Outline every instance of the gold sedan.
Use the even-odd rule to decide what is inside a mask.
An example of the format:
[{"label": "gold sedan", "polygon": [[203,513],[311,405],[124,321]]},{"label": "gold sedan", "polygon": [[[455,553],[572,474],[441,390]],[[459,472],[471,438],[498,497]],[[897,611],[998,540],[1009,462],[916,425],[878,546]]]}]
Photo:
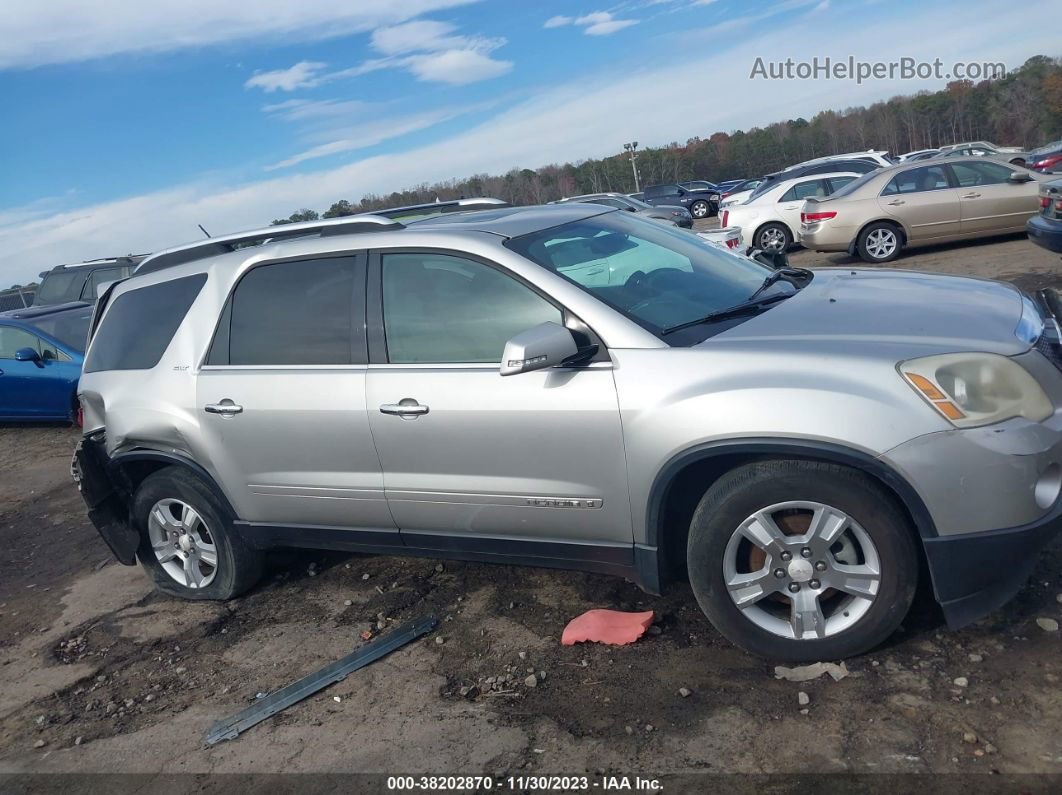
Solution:
[{"label": "gold sedan", "polygon": [[801,215],[801,239],[805,248],[825,252],[847,251],[873,264],[894,260],[904,248],[1024,231],[1026,221],[1039,210],[1038,184],[1052,177],[995,159],[983,157],[956,157],[947,159],[898,164],[868,173],[827,198],[806,200]]}]

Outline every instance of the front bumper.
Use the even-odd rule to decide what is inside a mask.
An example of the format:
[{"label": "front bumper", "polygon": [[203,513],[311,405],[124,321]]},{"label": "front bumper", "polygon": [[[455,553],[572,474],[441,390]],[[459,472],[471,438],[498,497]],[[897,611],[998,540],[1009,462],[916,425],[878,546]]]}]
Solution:
[{"label": "front bumper", "polygon": [[935,593],[950,628],[957,629],[979,619],[1011,600],[1023,586],[1033,570],[1042,549],[1062,531],[1062,500],[1044,518],[1026,525],[1002,530],[961,534],[924,539],[924,546]]}]

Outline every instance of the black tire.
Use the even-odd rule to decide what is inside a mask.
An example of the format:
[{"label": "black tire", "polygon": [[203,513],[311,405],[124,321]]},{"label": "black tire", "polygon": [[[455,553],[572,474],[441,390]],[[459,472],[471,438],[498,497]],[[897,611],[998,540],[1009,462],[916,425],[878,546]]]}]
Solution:
[{"label": "black tire", "polygon": [[[886,263],[896,259],[902,250],[904,241],[903,234],[898,226],[890,222],[876,222],[867,226],[861,231],[857,241],[857,252],[864,261],[874,264]],[[867,247],[872,237],[879,230],[886,232],[891,232],[895,240],[895,244],[889,253],[880,256]]]},{"label": "black tire", "polygon": [[695,220],[706,218],[711,215],[711,206],[707,201],[699,200],[692,203],[689,209],[692,217]]},{"label": "black tire", "polygon": [[[721,634],[746,651],[772,660],[797,662],[841,659],[866,652],[884,641],[901,624],[912,602],[917,586],[919,560],[911,524],[887,493],[870,478],[854,470],[832,464],[798,460],[769,460],[741,466],[724,475],[708,489],[695,511],[688,538],[687,561],[691,586],[702,610]],[[862,527],[876,548],[881,570],[879,589],[867,612],[850,627],[822,638],[797,639],[776,634],[751,621],[737,606],[726,588],[723,566],[724,552],[733,533],[746,519],[767,506],[794,500],[815,501],[844,511]]]},{"label": "black tire", "polygon": [[[163,469],[145,478],[136,491],[132,506],[132,520],[141,537],[137,557],[160,591],[169,595],[192,600],[224,600],[232,598],[251,588],[261,578],[264,556],[262,552],[248,547],[233,528],[234,517],[203,481],[183,468],[174,466]],[[203,587],[191,588],[175,580],[160,563],[152,548],[148,533],[148,516],[153,507],[162,499],[178,499],[190,506],[199,514],[208,529],[217,553],[217,567],[212,581]]]},{"label": "black tire", "polygon": [[[761,250],[766,250],[787,252],[792,247],[793,241],[793,237],[791,232],[785,224],[772,222],[764,225],[757,230],[753,239],[753,248],[757,248]],[[777,247],[765,242],[764,238],[771,235],[771,233],[781,234],[782,243]]]}]

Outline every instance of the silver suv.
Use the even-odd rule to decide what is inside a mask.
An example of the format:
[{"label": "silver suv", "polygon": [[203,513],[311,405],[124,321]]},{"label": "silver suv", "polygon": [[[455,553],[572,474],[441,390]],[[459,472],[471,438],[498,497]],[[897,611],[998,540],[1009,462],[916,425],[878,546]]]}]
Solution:
[{"label": "silver suv", "polygon": [[1007,285],[973,279],[878,269],[771,269],[677,229],[598,205],[567,203],[552,206],[406,214],[407,220],[364,215],[215,238],[153,255],[100,298],[80,386],[85,432],[74,466],[91,518],[121,563],[141,562],[163,592],[191,599],[231,598],[257,582],[267,548],[293,546],[575,568],[626,576],[650,593],[683,578],[718,631],[749,651],[779,660],[836,659],[868,650],[894,632],[910,606],[924,561],[949,624],[962,626],[1002,604],[1019,589],[1062,515],[1062,388],[1058,328],[1051,311]]}]

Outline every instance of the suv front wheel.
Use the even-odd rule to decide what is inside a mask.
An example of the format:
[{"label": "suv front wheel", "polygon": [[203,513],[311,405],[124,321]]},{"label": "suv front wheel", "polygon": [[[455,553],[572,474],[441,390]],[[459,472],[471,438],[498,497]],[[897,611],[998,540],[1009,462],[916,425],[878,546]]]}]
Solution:
[{"label": "suv front wheel", "polygon": [[187,599],[222,600],[236,596],[254,585],[261,576],[264,554],[247,546],[234,530],[230,513],[200,479],[180,467],[168,467],[147,477],[137,489],[132,506],[132,516],[141,538],[137,556],[161,592]]},{"label": "suv front wheel", "polygon": [[754,463],[736,468],[716,481],[701,499],[691,524],[687,552],[691,586],[701,607],[716,628],[736,645],[765,658],[787,661],[815,661],[840,659],[863,653],[885,640],[900,625],[913,599],[917,582],[918,558],[909,522],[886,493],[864,474],[837,465],[798,460],[777,460]]}]

